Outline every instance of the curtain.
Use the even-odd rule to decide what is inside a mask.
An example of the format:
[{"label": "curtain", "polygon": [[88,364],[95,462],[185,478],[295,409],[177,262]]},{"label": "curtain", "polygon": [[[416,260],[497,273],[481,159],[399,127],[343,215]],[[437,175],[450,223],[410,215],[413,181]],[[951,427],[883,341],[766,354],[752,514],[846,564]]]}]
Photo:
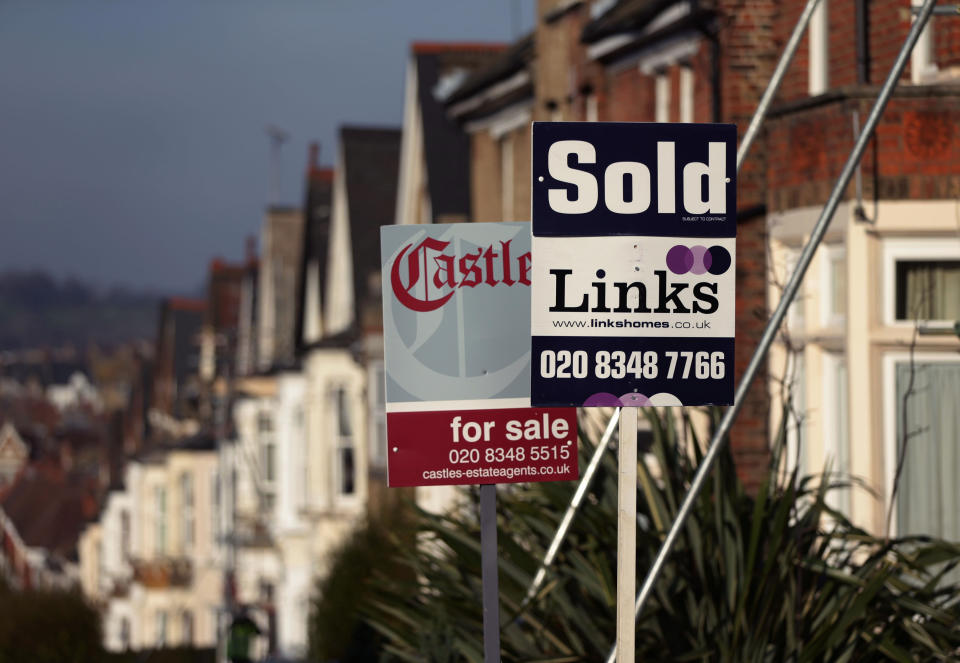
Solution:
[{"label": "curtain", "polygon": [[897,308],[897,318],[903,320],[942,320],[955,321],[960,320],[960,261],[904,261],[897,264],[898,287]]},{"label": "curtain", "polygon": [[902,444],[905,413],[908,438],[906,456],[898,494],[897,515],[899,535],[928,534],[956,542],[960,541],[960,406],[960,363],[914,363],[913,392],[907,397],[911,369],[909,363],[898,363],[896,368],[897,448]]}]

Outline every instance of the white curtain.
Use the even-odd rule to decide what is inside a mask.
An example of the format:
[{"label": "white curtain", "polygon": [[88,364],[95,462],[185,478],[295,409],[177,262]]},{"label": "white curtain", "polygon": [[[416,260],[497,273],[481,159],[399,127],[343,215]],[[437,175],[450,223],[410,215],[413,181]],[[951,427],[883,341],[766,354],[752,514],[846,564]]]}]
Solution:
[{"label": "white curtain", "polygon": [[896,436],[899,448],[903,441],[904,417],[908,436],[907,451],[897,499],[898,534],[926,534],[956,542],[960,541],[960,362],[954,363],[915,363],[912,394],[905,396],[910,382],[910,363],[899,363],[896,368],[897,424]]}]

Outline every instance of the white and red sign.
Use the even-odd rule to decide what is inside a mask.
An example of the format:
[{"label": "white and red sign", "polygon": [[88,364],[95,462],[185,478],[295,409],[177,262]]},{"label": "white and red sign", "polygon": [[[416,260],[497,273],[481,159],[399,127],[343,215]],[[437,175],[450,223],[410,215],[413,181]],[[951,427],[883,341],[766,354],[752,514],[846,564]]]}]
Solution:
[{"label": "white and red sign", "polygon": [[390,486],[416,486],[568,480],[578,478],[576,409],[572,408],[530,408],[530,224],[522,223],[403,225],[381,228],[388,455],[388,482]]}]

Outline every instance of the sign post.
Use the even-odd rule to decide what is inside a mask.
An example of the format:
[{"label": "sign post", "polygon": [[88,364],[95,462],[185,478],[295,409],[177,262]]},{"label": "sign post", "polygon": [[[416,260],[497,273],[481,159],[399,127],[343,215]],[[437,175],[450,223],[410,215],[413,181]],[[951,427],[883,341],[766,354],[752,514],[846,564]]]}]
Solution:
[{"label": "sign post", "polygon": [[[733,399],[736,174],[736,127],[732,125],[629,123],[558,123],[533,123],[532,214],[533,251],[531,328],[532,344],[531,402],[536,406],[609,406],[626,407],[730,404]],[[617,641],[619,661],[633,661],[636,530],[637,412],[621,416],[619,456]]]},{"label": "sign post", "polygon": [[383,226],[381,240],[388,458],[388,486],[480,485],[482,596],[485,663],[499,662],[500,655],[496,507],[496,483],[572,480],[578,477],[577,421],[575,408],[530,408],[530,224],[524,223]]}]

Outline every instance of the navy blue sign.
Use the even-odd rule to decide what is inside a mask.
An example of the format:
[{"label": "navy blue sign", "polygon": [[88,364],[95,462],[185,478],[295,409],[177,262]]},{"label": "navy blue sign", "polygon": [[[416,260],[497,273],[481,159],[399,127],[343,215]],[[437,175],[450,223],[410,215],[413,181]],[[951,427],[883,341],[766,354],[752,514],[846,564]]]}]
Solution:
[{"label": "navy blue sign", "polygon": [[533,235],[542,236],[651,235],[701,237],[735,237],[736,187],[736,126],[731,124],[613,123],[534,123],[532,151],[533,194]]},{"label": "navy blue sign", "polygon": [[733,401],[736,256],[736,129],[734,125],[634,123],[533,123],[531,310],[531,403],[535,406],[639,406],[729,404]]}]

